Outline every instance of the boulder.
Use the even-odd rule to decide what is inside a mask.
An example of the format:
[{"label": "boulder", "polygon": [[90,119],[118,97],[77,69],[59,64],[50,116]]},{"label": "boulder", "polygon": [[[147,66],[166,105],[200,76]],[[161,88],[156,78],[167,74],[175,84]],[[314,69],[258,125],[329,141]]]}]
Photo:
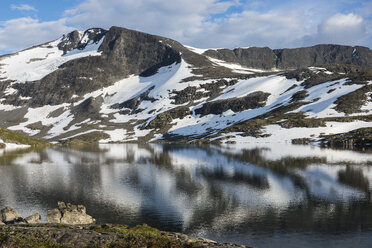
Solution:
[{"label": "boulder", "polygon": [[36,213],[32,215],[26,218],[25,217],[25,222],[28,224],[38,224],[40,222],[41,216],[37,213]]},{"label": "boulder", "polygon": [[47,222],[50,223],[54,223],[59,224],[61,221],[62,216],[60,211],[57,208],[55,209],[48,210],[47,217]]},{"label": "boulder", "polygon": [[2,219],[1,221],[5,223],[10,223],[19,222],[23,220],[22,216],[15,210],[9,207],[6,207],[0,211],[1,219]]},{"label": "boulder", "polygon": [[86,210],[85,206],[81,205],[74,205],[69,203],[65,204],[64,202],[58,202],[58,209],[53,209],[48,211],[48,218],[47,216],[48,223],[56,223],[72,225],[87,225],[95,223],[96,220],[92,217],[86,214]]}]

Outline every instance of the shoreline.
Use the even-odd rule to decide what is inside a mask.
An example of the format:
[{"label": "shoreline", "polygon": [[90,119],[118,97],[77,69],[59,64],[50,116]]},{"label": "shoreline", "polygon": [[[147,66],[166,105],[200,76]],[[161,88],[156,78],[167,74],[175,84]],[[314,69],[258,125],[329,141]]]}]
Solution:
[{"label": "shoreline", "polygon": [[146,225],[140,225],[130,228],[125,225],[114,224],[76,225],[50,224],[14,224],[10,225],[0,225],[0,247],[8,248],[15,247],[108,247],[180,247],[188,247],[192,248],[201,247],[244,248],[248,246],[227,243],[219,243],[208,239],[191,237],[185,234],[172,232],[161,231]]}]

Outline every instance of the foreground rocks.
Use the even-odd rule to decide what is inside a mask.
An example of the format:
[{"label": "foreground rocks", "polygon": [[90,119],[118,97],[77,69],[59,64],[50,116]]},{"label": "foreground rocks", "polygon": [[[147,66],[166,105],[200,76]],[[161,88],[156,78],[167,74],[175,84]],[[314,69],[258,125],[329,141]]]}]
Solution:
[{"label": "foreground rocks", "polygon": [[58,202],[58,208],[50,210],[48,210],[48,214],[47,219],[48,223],[54,224],[58,224],[81,225],[87,225],[95,223],[96,220],[92,217],[86,214],[86,210],[85,206],[81,205],[73,205],[69,203],[65,204],[64,202]]},{"label": "foreground rocks", "polygon": [[16,222],[21,221],[23,220],[21,215],[15,210],[9,207],[6,207],[0,211],[1,215],[1,221],[3,221],[5,223]]},{"label": "foreground rocks", "polygon": [[[47,219],[48,223],[53,224],[79,225],[89,225],[95,223],[96,220],[91,216],[86,214],[86,210],[85,206],[81,205],[74,205],[69,203],[65,204],[64,202],[58,202],[58,208],[50,210],[48,210],[48,214]],[[9,224],[38,224],[41,218],[40,214],[36,213],[28,217],[24,218],[15,210],[9,207],[0,210],[0,225]]]},{"label": "foreground rocks", "polygon": [[145,225],[137,226],[132,228],[122,225],[100,225],[84,226],[53,224],[37,225],[8,225],[0,226],[0,247],[6,248],[15,247],[134,247],[176,247],[224,247],[228,248],[241,247],[246,247],[232,244],[223,244],[200,238],[192,238],[184,234],[163,232],[151,227]]},{"label": "foreground rocks", "polygon": [[9,207],[4,208],[0,212],[0,248],[25,247],[80,247],[143,247],[172,247],[176,248],[185,247],[224,247],[228,248],[241,247],[246,247],[232,244],[223,244],[201,238],[193,238],[181,233],[177,233],[163,232],[146,225],[141,225],[130,228],[124,225],[107,224],[101,225],[90,225],[96,221],[95,219],[86,214],[86,208],[81,205],[73,205],[69,203],[58,202],[58,208],[49,210],[47,218],[49,224],[39,224],[40,214],[35,214],[23,219],[21,215],[15,210]]},{"label": "foreground rocks", "polygon": [[0,225],[11,224],[38,224],[41,218],[39,214],[34,214],[26,218],[24,218],[15,210],[9,207],[7,207],[5,208],[0,210]]}]

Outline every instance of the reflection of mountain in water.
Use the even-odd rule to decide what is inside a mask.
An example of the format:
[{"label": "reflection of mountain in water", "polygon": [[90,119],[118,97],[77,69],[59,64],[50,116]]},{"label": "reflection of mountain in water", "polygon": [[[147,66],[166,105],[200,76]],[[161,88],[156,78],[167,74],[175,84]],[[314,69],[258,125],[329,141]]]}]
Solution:
[{"label": "reflection of mountain in water", "polygon": [[[293,148],[295,152],[290,156],[284,147],[282,154],[273,148],[230,149],[217,147],[197,147],[123,144],[114,144],[79,150],[64,148],[50,148],[40,151],[32,151],[28,153],[12,154],[11,160],[5,160],[9,165],[0,165],[0,207],[5,205],[18,206],[24,215],[37,211],[45,214],[47,209],[54,207],[58,199],[86,205],[90,213],[101,222],[113,222],[129,224],[147,223],[162,229],[192,233],[199,233],[215,238],[219,235],[249,235],[257,233],[264,234],[280,232],[292,232],[331,233],[365,231],[372,229],[372,206],[370,196],[371,191],[372,169],[370,165],[371,155],[351,152],[347,155],[347,161],[340,161],[339,151],[325,150],[300,146]],[[248,243],[249,237],[239,239],[240,243]]]}]

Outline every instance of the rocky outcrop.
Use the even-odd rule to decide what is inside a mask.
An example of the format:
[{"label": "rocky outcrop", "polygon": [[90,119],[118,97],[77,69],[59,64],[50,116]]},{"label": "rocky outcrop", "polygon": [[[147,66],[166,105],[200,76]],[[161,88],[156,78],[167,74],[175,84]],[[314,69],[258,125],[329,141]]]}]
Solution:
[{"label": "rocky outcrop", "polygon": [[30,216],[25,218],[24,221],[28,224],[38,224],[40,222],[41,216],[37,213],[34,214]]},{"label": "rocky outcrop", "polygon": [[0,225],[11,224],[38,224],[41,218],[41,216],[37,213],[34,214],[26,218],[23,218],[17,211],[10,207],[6,207],[0,211]]},{"label": "rocky outcrop", "polygon": [[300,101],[304,99],[309,95],[307,91],[306,90],[302,90],[300,91],[299,91],[292,95],[290,103],[291,102],[292,104],[292,102],[296,102]]},{"label": "rocky outcrop", "polygon": [[217,80],[210,83],[201,84],[199,90],[196,86],[191,86],[179,91],[173,91],[172,94],[175,94],[169,98],[174,100],[174,104],[178,104],[176,105],[187,103],[187,102],[199,100],[203,98],[207,98],[212,99],[218,96],[225,88],[233,85],[237,83],[239,81],[235,79],[231,80],[220,79],[222,80]]},{"label": "rocky outcrop", "polygon": [[348,94],[344,95],[340,97],[334,102],[336,106],[334,108],[336,111],[345,113],[346,114],[350,114],[362,112],[361,107],[369,101],[371,103],[372,99],[370,96],[368,100],[367,94],[372,91],[372,84],[366,84],[365,86],[359,89]]},{"label": "rocky outcrop", "polygon": [[228,99],[224,100],[218,100],[210,102],[205,103],[202,107],[195,110],[195,114],[199,114],[202,116],[210,114],[221,114],[226,111],[230,109],[234,112],[240,112],[248,109],[252,109],[261,107],[265,106],[265,103],[270,94],[259,91],[248,94],[246,97]]},{"label": "rocky outcrop", "polygon": [[372,67],[372,52],[368,47],[354,46],[356,47],[328,44],[323,44],[310,47],[306,47],[290,49],[277,49],[273,50],[267,47],[260,48],[258,47],[242,48],[232,49],[234,50],[226,49],[208,50],[202,54],[210,57],[226,61],[232,63],[237,63],[247,67],[269,70],[274,68],[283,70],[305,68],[311,66],[320,66],[328,64],[339,63],[359,66],[364,68],[368,68]]},{"label": "rocky outcrop", "polygon": [[86,210],[85,206],[81,205],[73,205],[69,203],[65,204],[64,202],[58,202],[58,208],[50,210],[48,210],[48,214],[47,219],[48,223],[60,224],[77,225],[87,225],[95,223],[96,220],[92,217],[86,214]]},{"label": "rocky outcrop", "polygon": [[87,44],[92,43],[98,43],[106,33],[108,31],[100,28],[92,28],[87,30],[81,35],[79,31],[76,30],[62,37],[62,41],[57,45],[58,48],[64,52],[65,55],[67,53],[74,49],[78,49],[81,50],[85,48]]},{"label": "rocky outcrop", "polygon": [[178,107],[159,114],[145,126],[142,128],[147,129],[160,129],[165,128],[170,125],[170,124],[173,120],[174,119],[178,119],[176,118],[182,119],[187,116],[191,114],[191,113],[188,107]]},{"label": "rocky outcrop", "polygon": [[270,48],[266,47],[252,47],[248,48],[237,48],[232,50],[228,49],[207,50],[203,55],[221,60],[232,63],[236,63],[251,68],[258,68],[268,70],[270,70],[276,67],[276,57],[274,52]]},{"label": "rocky outcrop", "polygon": [[338,63],[355,65],[366,68],[370,68],[372,65],[372,52],[368,47],[354,46],[356,47],[328,44],[323,44],[315,46],[291,49],[277,49],[273,51],[277,57],[277,69],[294,69],[303,68],[311,66],[321,66],[327,64]]},{"label": "rocky outcrop", "polygon": [[333,135],[328,135],[324,137],[321,141],[321,144],[324,146],[330,147],[347,149],[364,148],[370,148],[372,145],[372,128],[361,128],[346,133],[342,133]]},{"label": "rocky outcrop", "polygon": [[118,109],[127,108],[132,110],[132,113],[139,112],[141,111],[136,111],[143,100],[144,101],[149,101],[153,102],[157,100],[156,99],[152,97],[149,97],[150,92],[156,87],[154,86],[152,86],[144,92],[140,94],[140,95],[123,102],[119,104],[114,104],[116,105],[111,106],[111,108]]},{"label": "rocky outcrop", "polygon": [[5,223],[13,223],[23,221],[23,219],[21,215],[15,210],[9,207],[6,207],[0,211],[1,215],[0,221],[4,222]]}]

